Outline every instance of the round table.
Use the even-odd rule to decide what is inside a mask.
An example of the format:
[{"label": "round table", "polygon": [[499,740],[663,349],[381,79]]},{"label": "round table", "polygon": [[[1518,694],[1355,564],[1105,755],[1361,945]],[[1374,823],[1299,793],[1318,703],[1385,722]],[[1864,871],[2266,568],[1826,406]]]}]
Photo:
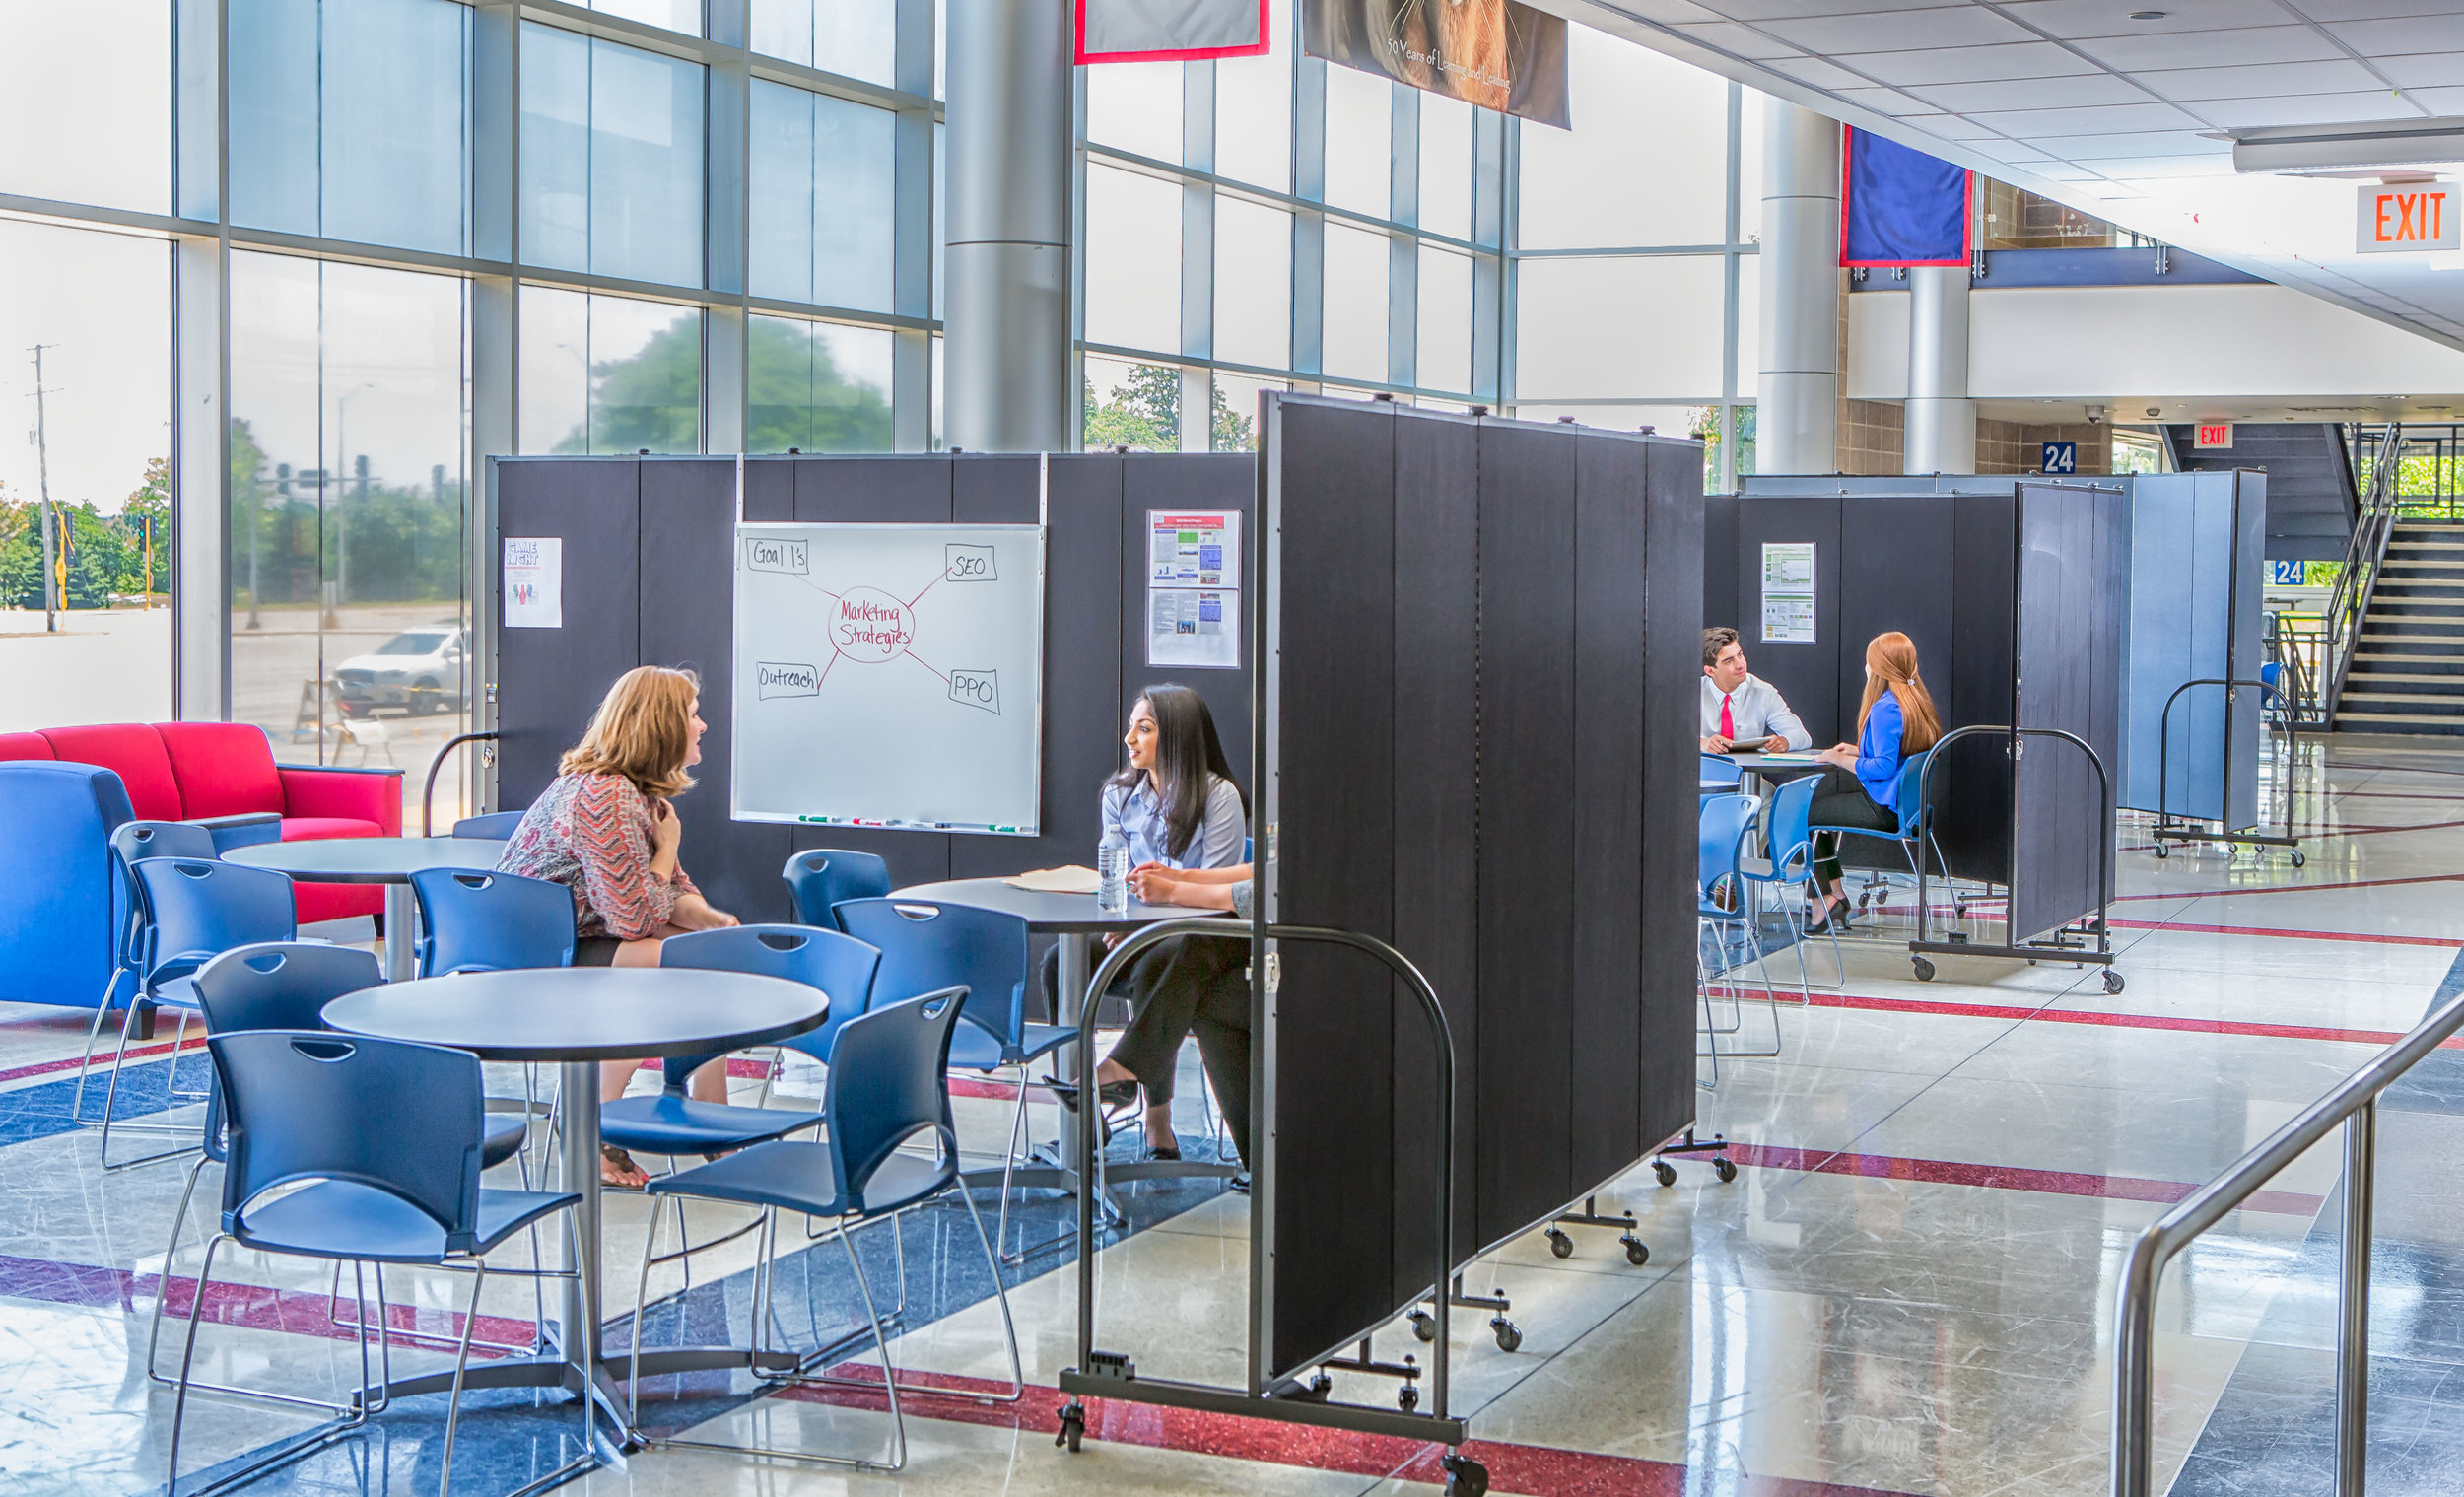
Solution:
[{"label": "round table", "polygon": [[283,872],[299,880],[317,883],[384,885],[386,972],[389,982],[407,982],[416,977],[417,904],[409,881],[412,874],[436,868],[495,869],[506,846],[503,841],[445,837],[413,838],[376,837],[326,839],[249,845],[223,853],[223,861]]},{"label": "round table", "polygon": [[[561,1065],[562,1182],[582,1199],[577,1213],[578,1258],[594,1290],[601,1277],[599,1061],[700,1055],[773,1043],[819,1027],[828,1017],[828,997],[817,988],[781,979],[703,969],[583,968],[511,970],[387,984],[337,997],[321,1011],[326,1025],[343,1033],[439,1045],[471,1052],[486,1060]],[[599,1327],[584,1311],[583,1285],[565,1280],[557,1357],[501,1359],[470,1366],[465,1387],[568,1387],[575,1392],[596,1389],[620,1429],[626,1427],[615,1378],[601,1353]],[[722,1347],[677,1347],[643,1354],[644,1376],[730,1367],[784,1368],[794,1364],[794,1354]],[[445,1391],[450,1372],[393,1382],[392,1395]]]},{"label": "round table", "polygon": [[[1124,915],[1106,916],[1097,909],[1096,896],[1019,889],[1000,878],[977,878],[917,885],[894,891],[892,899],[967,906],[1022,918],[1031,932],[1059,936],[1058,1024],[1074,1028],[1089,999],[1087,991],[1093,973],[1093,938],[1099,934],[1128,931],[1159,920],[1224,913],[1188,907],[1147,904],[1132,897]],[[1059,1155],[1045,1163],[1022,1167],[1011,1173],[1013,1186],[1075,1191],[1076,1173],[1066,1162],[1077,1157],[1076,1129],[1081,1115],[1062,1108]],[[1236,1166],[1198,1161],[1143,1160],[1105,1166],[1106,1177],[1123,1181],[1147,1178],[1230,1177],[1240,1173]],[[1054,1057],[1060,1080],[1076,1080],[1076,1046],[1064,1046]],[[1000,1170],[970,1172],[970,1182],[999,1186]]]}]

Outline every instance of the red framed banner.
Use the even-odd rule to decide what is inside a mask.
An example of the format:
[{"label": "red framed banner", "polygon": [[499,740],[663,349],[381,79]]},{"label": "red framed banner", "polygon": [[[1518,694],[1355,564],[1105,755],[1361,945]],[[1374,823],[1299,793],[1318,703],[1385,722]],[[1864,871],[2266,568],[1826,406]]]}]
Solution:
[{"label": "red framed banner", "polygon": [[1272,42],[1267,0],[1074,0],[1075,40],[1073,61],[1080,65],[1155,61],[1189,61],[1266,54]]}]

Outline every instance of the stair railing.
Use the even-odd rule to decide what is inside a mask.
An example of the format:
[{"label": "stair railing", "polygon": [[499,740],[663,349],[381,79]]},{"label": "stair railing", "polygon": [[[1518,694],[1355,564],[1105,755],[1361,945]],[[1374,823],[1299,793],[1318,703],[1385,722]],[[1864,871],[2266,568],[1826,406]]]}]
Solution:
[{"label": "stair railing", "polygon": [[2400,425],[2391,422],[2384,430],[2371,467],[2369,493],[2360,511],[2323,621],[2326,637],[2324,651],[2327,679],[2323,705],[2324,724],[2333,724],[2393,529],[2398,467],[2402,442]]}]

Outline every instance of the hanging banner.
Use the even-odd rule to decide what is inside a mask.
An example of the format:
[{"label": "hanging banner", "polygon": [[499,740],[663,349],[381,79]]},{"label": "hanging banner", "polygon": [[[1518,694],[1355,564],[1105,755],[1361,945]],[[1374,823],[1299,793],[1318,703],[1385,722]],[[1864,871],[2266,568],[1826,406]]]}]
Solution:
[{"label": "hanging banner", "polygon": [[1848,127],[1843,131],[1841,199],[1840,264],[1845,267],[1963,266],[1968,261],[1972,178],[1969,171],[1864,130]]},{"label": "hanging banner", "polygon": [[1186,61],[1266,54],[1271,46],[1267,0],[1076,0],[1074,62],[1080,65],[1149,61]]},{"label": "hanging banner", "polygon": [[1566,20],[1513,0],[1304,0],[1302,11],[1303,46],[1306,53],[1478,105],[1563,128],[1570,128]]}]

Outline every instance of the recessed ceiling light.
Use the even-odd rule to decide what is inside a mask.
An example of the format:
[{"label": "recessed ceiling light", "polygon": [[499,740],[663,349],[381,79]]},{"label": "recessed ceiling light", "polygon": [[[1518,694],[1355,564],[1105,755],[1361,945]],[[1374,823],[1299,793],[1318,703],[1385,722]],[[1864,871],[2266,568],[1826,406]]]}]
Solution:
[{"label": "recessed ceiling light", "polygon": [[2147,10],[2130,13],[2130,19],[2137,21],[2154,21],[2165,19],[2169,13],[2161,10]]}]

